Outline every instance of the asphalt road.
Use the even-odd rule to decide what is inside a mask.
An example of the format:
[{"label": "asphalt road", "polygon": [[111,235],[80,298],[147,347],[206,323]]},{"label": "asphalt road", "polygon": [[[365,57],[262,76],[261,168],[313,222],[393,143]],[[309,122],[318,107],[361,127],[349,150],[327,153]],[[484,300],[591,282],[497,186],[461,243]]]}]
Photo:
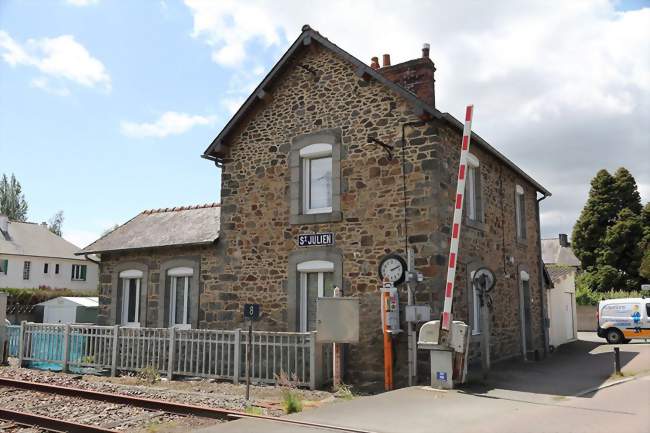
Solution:
[{"label": "asphalt road", "polygon": [[[350,401],[339,402],[291,416],[296,419],[356,428],[379,433],[428,433],[435,432],[524,433],[605,432],[650,433],[650,344],[643,342],[621,345],[624,378],[612,378],[613,365],[612,346],[604,344],[594,335],[581,333],[579,341],[562,346],[547,360],[532,363],[516,362],[498,364],[486,382],[462,389],[447,392],[434,390],[428,387],[411,387],[369,397],[356,398]],[[327,430],[308,428],[289,428],[284,424],[252,420],[241,420],[201,430],[202,433],[215,432],[255,433],[260,432],[322,432]]]}]

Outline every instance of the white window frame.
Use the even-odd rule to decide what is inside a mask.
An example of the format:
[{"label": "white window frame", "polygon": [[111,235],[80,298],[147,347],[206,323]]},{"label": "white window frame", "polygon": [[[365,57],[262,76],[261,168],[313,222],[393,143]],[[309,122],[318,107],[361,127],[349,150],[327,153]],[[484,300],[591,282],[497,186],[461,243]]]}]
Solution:
[{"label": "white window frame", "polygon": [[[121,325],[127,327],[140,327],[140,316],[139,318],[141,285],[143,274],[143,272],[138,270],[133,269],[131,270],[127,270],[120,272],[119,277],[122,288],[121,313]],[[135,312],[134,322],[128,322],[128,296],[126,296],[126,289],[128,288],[130,280],[136,280]]]},{"label": "white window frame", "polygon": [[472,271],[470,275],[471,284],[472,288],[472,305],[472,315],[471,332],[472,336],[481,334],[481,315],[479,291],[474,283],[474,279],[475,271]]},{"label": "white window frame", "polygon": [[[303,212],[305,214],[309,214],[332,213],[332,206],[319,208],[310,208],[310,201],[311,197],[310,194],[311,190],[310,177],[310,164],[312,160],[329,157],[330,159],[330,164],[333,164],[332,151],[333,148],[331,144],[323,143],[315,143],[301,149],[299,153],[302,166],[302,178]],[[332,203],[333,197],[330,195],[330,204]],[[333,182],[332,178],[329,182]]]},{"label": "white window frame", "polygon": [[319,260],[311,260],[313,261],[302,262],[297,265],[297,270],[300,274],[300,324],[299,328],[300,332],[307,332],[307,273],[318,273],[318,297],[324,297],[324,272],[334,272],[334,263],[332,262]]},{"label": "white window frame", "polygon": [[82,273],[81,272],[82,267],[87,265],[76,264],[72,264],[72,276],[71,280],[74,281],[86,281],[87,277],[87,266],[86,269],[86,278],[81,278]]},{"label": "white window frame", "polygon": [[478,214],[477,198],[478,192],[476,189],[476,175],[480,176],[479,165],[479,161],[477,157],[470,153],[467,153],[467,175],[466,184],[467,206],[467,216],[469,220],[477,221],[481,218]]},{"label": "white window frame", "polygon": [[[177,267],[169,270],[167,274],[171,279],[170,292],[169,294],[170,310],[169,322],[171,326],[182,329],[190,329],[191,325],[189,322],[189,301],[190,279],[193,275],[193,269],[189,267]],[[177,283],[181,278],[184,285],[183,308],[183,324],[175,324],[176,310],[176,295],[178,288]]]},{"label": "white window frame", "polygon": [[526,238],[525,221],[522,220],[522,212],[525,209],[521,209],[525,206],[525,194],[524,190],[522,186],[517,184],[515,188],[515,206],[516,228],[516,235],[518,240],[525,240]]},{"label": "white window frame", "polygon": [[31,261],[24,261],[23,272],[23,280],[28,280],[30,279],[31,265]]}]

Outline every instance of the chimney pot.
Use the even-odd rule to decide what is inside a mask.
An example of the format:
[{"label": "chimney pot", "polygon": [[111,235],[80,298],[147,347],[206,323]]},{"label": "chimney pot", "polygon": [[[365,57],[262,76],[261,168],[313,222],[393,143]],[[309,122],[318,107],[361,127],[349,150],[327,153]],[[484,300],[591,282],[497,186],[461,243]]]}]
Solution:
[{"label": "chimney pot", "polygon": [[379,69],[380,67],[378,61],[378,56],[377,58],[376,56],[371,58],[371,68],[375,69]]},{"label": "chimney pot", "polygon": [[390,58],[390,54],[383,54],[383,62],[382,67],[386,67],[391,65]]},{"label": "chimney pot", "polygon": [[559,234],[559,242],[560,246],[564,247],[568,247],[569,245],[568,239],[568,235],[566,234]]},{"label": "chimney pot", "polygon": [[430,54],[430,44],[428,43],[424,43],[422,49],[422,57],[425,58],[429,58]]}]

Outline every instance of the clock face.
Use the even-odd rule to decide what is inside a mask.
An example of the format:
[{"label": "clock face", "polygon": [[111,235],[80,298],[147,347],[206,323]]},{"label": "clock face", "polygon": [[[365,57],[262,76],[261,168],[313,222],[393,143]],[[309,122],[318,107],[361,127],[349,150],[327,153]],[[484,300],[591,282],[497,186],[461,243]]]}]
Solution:
[{"label": "clock face", "polygon": [[401,257],[392,255],[384,258],[380,264],[379,271],[381,279],[387,278],[391,282],[395,284],[399,284],[404,280],[405,270],[405,262]]}]

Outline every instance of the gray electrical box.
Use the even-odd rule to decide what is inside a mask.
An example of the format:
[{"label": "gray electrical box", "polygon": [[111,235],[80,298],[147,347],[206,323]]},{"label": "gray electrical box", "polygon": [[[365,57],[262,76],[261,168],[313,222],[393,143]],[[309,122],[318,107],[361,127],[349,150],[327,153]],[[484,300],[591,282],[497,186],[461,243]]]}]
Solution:
[{"label": "gray electrical box", "polygon": [[317,312],[316,316],[317,328],[317,342],[322,343],[358,343],[359,339],[359,302],[358,298],[350,297],[322,297],[317,299]]},{"label": "gray electrical box", "polygon": [[427,322],[431,320],[431,309],[430,305],[407,305],[405,308],[407,322]]}]

